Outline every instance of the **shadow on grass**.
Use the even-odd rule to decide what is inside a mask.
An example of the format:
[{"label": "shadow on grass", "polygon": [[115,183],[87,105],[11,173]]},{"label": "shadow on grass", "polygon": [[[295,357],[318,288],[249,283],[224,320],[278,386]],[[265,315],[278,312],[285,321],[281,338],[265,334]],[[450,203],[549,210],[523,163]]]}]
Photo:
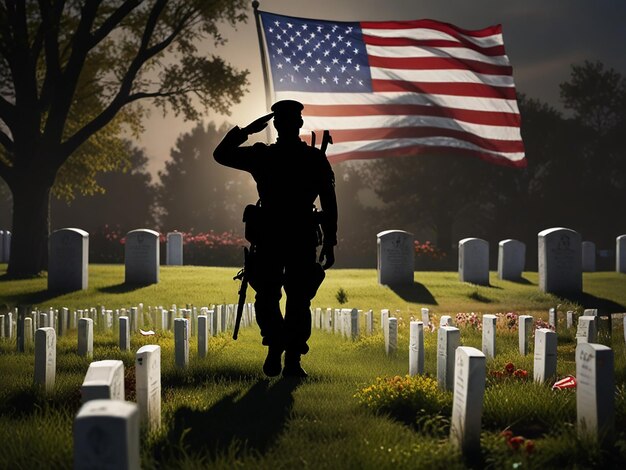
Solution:
[{"label": "shadow on grass", "polygon": [[412,285],[389,285],[390,289],[405,301],[433,305],[438,305],[437,301],[429,290],[421,283],[414,282]]},{"label": "shadow on grass", "polygon": [[125,293],[129,292],[146,287],[146,285],[121,283],[119,284],[109,286],[101,287],[97,289],[99,292],[115,294],[118,293]]},{"label": "shadow on grass", "polygon": [[519,277],[521,278],[513,279],[506,279],[509,281],[517,284],[528,285],[536,285],[538,284],[534,283],[527,279],[523,277]]},{"label": "shadow on grass", "polygon": [[39,304],[48,301],[61,295],[63,295],[57,292],[52,292],[46,289],[42,289],[37,291],[17,294],[2,295],[2,302],[7,304],[8,306],[29,305]]},{"label": "shadow on grass", "polygon": [[[284,429],[294,403],[293,393],[300,383],[298,379],[284,379],[273,382],[267,379],[259,379],[244,395],[237,399],[238,391],[227,395],[209,409],[201,412],[184,406],[175,412],[171,428],[166,438],[168,443],[179,443],[181,448],[173,449],[174,453],[183,452],[187,454],[209,455],[213,459],[233,452],[240,454],[244,452],[264,454],[276,441]],[[173,458],[180,457],[172,454]]]},{"label": "shadow on grass", "polygon": [[600,310],[601,315],[602,314],[621,313],[626,311],[626,306],[609,299],[597,297],[591,294],[584,292],[576,294],[566,293],[557,295],[569,301],[577,303],[583,306],[583,308],[591,308]]}]

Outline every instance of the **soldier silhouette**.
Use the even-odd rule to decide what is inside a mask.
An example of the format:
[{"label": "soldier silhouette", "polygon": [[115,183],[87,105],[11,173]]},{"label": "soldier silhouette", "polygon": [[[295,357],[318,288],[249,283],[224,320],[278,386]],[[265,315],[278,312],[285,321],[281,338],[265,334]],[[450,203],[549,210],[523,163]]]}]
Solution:
[{"label": "soldier silhouette", "polygon": [[[334,184],[334,175],[329,163],[322,151],[303,142],[298,136],[303,123],[301,112],[304,105],[294,100],[282,100],[271,106],[272,112],[256,120],[243,129],[236,126],[228,132],[214,152],[214,158],[220,164],[251,173],[256,182],[260,200],[256,206],[248,206],[244,212],[247,239],[251,242],[251,250],[246,263],[246,274],[250,284],[256,292],[255,304],[256,316],[263,340],[269,350],[262,369],[267,376],[278,376],[282,372],[283,376],[306,377],[306,373],[300,364],[301,356],[309,351],[307,342],[311,334],[311,321],[310,304],[325,276],[324,271],[333,265],[337,226],[337,207]],[[275,144],[267,145],[259,142],[251,146],[241,146],[250,134],[258,133],[265,128],[271,118],[279,136]],[[283,286],[286,294],[286,306],[283,318],[279,304]],[[317,212],[314,203],[319,195],[322,212]],[[285,351],[284,369],[281,362]],[[321,245],[318,262],[317,248]]]}]

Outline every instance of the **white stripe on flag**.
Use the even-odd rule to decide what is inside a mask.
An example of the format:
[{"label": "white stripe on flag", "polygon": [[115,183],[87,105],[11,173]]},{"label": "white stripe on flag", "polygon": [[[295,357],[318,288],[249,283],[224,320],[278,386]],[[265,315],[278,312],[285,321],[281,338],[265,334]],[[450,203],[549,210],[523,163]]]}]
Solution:
[{"label": "white stripe on flag", "polygon": [[[458,38],[450,34],[434,29],[419,28],[397,29],[387,29],[365,28],[362,31],[364,35],[388,38],[405,38],[417,40],[447,40],[462,43]],[[503,41],[502,34],[498,34],[484,37],[475,37],[457,33],[462,37],[468,41],[481,47],[485,48],[503,45]]]},{"label": "white stripe on flag", "polygon": [[455,70],[457,69],[444,70],[391,69],[387,68],[371,67],[371,78],[376,79],[399,80],[417,82],[446,83],[481,83],[494,86],[509,87],[514,87],[513,77],[509,76],[499,75],[481,74],[465,70]]},{"label": "white stripe on flag", "polygon": [[372,56],[383,57],[401,58],[418,57],[440,57],[447,58],[452,57],[462,59],[467,59],[479,61],[486,63],[506,66],[510,65],[507,55],[497,56],[487,56],[471,49],[456,47],[444,47],[392,46],[382,46],[366,45],[367,53]]}]

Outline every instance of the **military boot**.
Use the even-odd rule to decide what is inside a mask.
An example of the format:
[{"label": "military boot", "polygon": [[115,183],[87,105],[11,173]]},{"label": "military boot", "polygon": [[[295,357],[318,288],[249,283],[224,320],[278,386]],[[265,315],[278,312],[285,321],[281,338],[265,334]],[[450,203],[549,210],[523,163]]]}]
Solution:
[{"label": "military boot", "polygon": [[267,355],[263,367],[263,372],[269,377],[274,377],[279,375],[281,371],[282,366],[281,361],[283,351],[283,347],[276,345],[269,345]]},{"label": "military boot", "polygon": [[304,378],[308,376],[306,372],[301,366],[300,361],[301,355],[298,353],[292,353],[288,350],[285,355],[285,365],[282,372],[283,377],[289,377]]}]

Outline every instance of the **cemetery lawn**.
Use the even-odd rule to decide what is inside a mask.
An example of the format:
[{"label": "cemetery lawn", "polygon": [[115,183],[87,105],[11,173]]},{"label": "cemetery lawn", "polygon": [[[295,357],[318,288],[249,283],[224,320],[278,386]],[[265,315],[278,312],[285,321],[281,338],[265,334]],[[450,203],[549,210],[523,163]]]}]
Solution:
[{"label": "cemetery lawn", "polygon": [[[459,283],[456,273],[415,273],[415,286],[403,291],[377,286],[375,270],[331,270],[312,306],[339,306],[335,294],[342,287],[349,297],[344,306],[375,310],[376,334],[352,341],[314,329],[309,353],[302,361],[310,376],[302,381],[266,377],[260,372],[265,353],[256,326],[243,329],[237,342],[226,333],[210,339],[208,358],[198,359],[196,337],[190,340],[190,365],[184,372],[175,368],[173,334],[166,331],[151,337],[131,336],[131,352],[121,352],[112,333],[95,333],[93,360],[116,359],[124,361],[126,400],[135,401],[134,352],[144,344],[159,344],[162,349],[162,427],[154,433],[142,433],[142,468],[367,468],[626,468],[626,352],[623,329],[615,325],[611,336],[603,332],[599,340],[613,348],[615,356],[615,431],[611,441],[603,447],[576,437],[576,398],[573,390],[554,391],[529,379],[495,375],[509,364],[532,375],[533,355],[520,356],[517,351],[517,333],[499,325],[497,337],[498,357],[487,361],[487,385],[483,407],[481,451],[473,460],[465,460],[448,442],[451,393],[438,391],[429,403],[437,406],[426,413],[406,399],[403,380],[387,381],[383,378],[404,377],[408,370],[408,322],[411,315],[419,316],[419,307],[429,307],[434,317],[461,312],[491,313],[512,311],[546,317],[548,308],[560,304],[560,309],[601,306],[612,311],[626,312],[626,276],[613,273],[584,274],[585,294],[574,300],[538,293],[536,273],[525,273],[526,283],[499,282],[491,272],[492,288]],[[33,385],[34,355],[32,344],[25,353],[17,354],[15,343],[0,339],[0,469],[72,468],[72,422],[80,406],[80,387],[91,360],[76,355],[76,330],[58,339],[56,387],[49,396]],[[238,284],[231,280],[237,268],[162,267],[160,285],[132,289],[123,284],[123,265],[90,265],[90,289],[57,297],[46,293],[46,278],[15,281],[2,277],[6,266],[0,265],[0,303],[77,308],[105,305],[111,309],[136,305],[205,305],[235,302]],[[380,308],[399,310],[399,353],[394,357],[385,356],[383,338],[378,327]],[[575,332],[560,323],[557,377],[575,373]],[[436,377],[436,333],[425,332],[425,369],[427,376]],[[481,332],[470,327],[461,327],[461,345],[481,348]],[[362,391],[375,384],[383,377],[379,398],[371,394],[365,400]]]}]

